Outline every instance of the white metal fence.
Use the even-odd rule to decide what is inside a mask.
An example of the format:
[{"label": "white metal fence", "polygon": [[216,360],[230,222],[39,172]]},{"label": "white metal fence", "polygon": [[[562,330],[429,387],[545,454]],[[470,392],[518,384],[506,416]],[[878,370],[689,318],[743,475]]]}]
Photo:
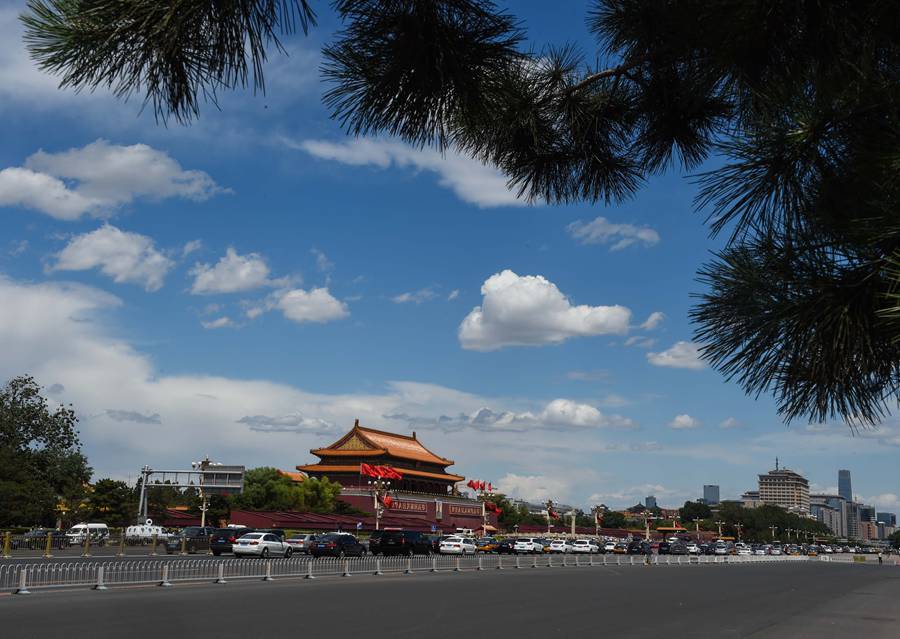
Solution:
[{"label": "white metal fence", "polygon": [[[411,573],[508,569],[577,568],[612,566],[639,566],[645,564],[646,556],[600,555],[545,555],[523,556],[482,555],[461,557],[433,555],[406,557],[314,558],[300,557],[262,560],[246,559],[207,559],[84,561],[0,565],[0,590],[26,594],[35,589],[71,587],[87,587],[102,590],[110,586],[137,584],[168,586],[183,582],[205,582],[226,583],[231,580],[254,579],[276,579],[280,577],[298,577],[313,578],[327,576],[377,575],[387,573]],[[667,567],[697,565],[721,566],[769,563],[784,563],[816,560],[803,556],[654,556],[650,558],[651,565]]]}]

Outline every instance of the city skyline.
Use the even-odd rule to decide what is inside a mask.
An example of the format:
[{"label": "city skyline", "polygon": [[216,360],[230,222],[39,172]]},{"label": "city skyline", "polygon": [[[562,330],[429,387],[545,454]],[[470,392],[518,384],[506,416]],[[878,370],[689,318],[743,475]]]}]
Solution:
[{"label": "city skyline", "polygon": [[[587,508],[598,503],[627,508],[651,495],[668,508],[698,498],[704,484],[717,483],[725,500],[739,497],[778,456],[811,481],[811,491],[832,490],[835,469],[851,468],[857,495],[880,511],[900,510],[900,480],[893,471],[900,438],[897,419],[853,435],[844,423],[783,425],[771,398],[751,399],[699,360],[689,316],[698,268],[723,239],[712,239],[693,203],[697,188],[677,170],[652,178],[634,198],[617,205],[530,205],[518,199],[498,173],[466,157],[416,149],[389,138],[348,138],[321,104],[320,48],[337,26],[328,11],[312,35],[286,38],[289,57],[273,55],[267,67],[268,94],[230,93],[191,126],[161,126],[134,101],[124,103],[103,92],[75,95],[35,69],[26,56],[16,7],[0,6],[0,106],[8,131],[0,156],[0,340],[8,347],[0,364],[0,379],[33,373],[53,403],[73,403],[94,475],[134,481],[142,465],[181,467],[207,454],[221,462],[290,469],[359,420],[367,426],[405,433],[413,432],[456,460],[460,475],[487,478],[512,497],[538,501],[549,498]],[[587,4],[558,9],[534,3],[521,10],[535,48],[552,41],[592,42],[583,21]]]}]

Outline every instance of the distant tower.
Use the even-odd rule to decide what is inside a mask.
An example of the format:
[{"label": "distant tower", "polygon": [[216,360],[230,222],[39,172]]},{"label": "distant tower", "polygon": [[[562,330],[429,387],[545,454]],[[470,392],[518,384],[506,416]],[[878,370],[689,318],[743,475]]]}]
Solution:
[{"label": "distant tower", "polygon": [[720,489],[719,485],[703,485],[703,502],[708,505],[718,505],[720,502]]},{"label": "distant tower", "polygon": [[851,474],[849,470],[839,470],[838,475],[838,495],[848,502],[853,502],[853,497],[851,481]]}]

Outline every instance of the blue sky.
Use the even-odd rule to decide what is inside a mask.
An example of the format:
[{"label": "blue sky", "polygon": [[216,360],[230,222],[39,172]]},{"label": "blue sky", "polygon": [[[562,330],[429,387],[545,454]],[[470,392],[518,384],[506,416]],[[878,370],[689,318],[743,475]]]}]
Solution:
[{"label": "blue sky", "polygon": [[[703,483],[719,483],[726,498],[755,487],[757,473],[773,468],[775,459],[806,474],[816,489],[834,489],[838,468],[852,469],[855,492],[885,510],[900,507],[900,483],[894,470],[900,431],[894,420],[854,438],[843,424],[784,427],[766,396],[755,401],[696,360],[688,317],[697,269],[718,246],[691,205],[695,187],[678,172],[652,178],[634,199],[615,205],[531,206],[516,200],[497,173],[465,157],[412,149],[395,140],[347,138],[322,105],[318,50],[336,26],[324,2],[320,28],[286,41],[290,57],[274,55],[267,68],[267,96],[241,91],[222,95],[220,111],[208,104],[192,126],[158,125],[136,99],[123,104],[104,93],[74,95],[34,69],[25,55],[16,18],[21,3],[0,3],[0,114],[5,124],[0,163],[0,377],[33,373],[56,401],[73,402],[79,411],[85,448],[98,475],[133,479],[141,465],[180,467],[205,454],[224,462],[290,467],[310,461],[309,449],[334,441],[358,416],[366,425],[404,432],[416,430],[427,446],[457,461],[456,472],[489,480],[515,496],[625,506],[653,493],[664,506],[700,496]],[[515,3],[536,46],[573,40],[592,52],[580,4]]]}]

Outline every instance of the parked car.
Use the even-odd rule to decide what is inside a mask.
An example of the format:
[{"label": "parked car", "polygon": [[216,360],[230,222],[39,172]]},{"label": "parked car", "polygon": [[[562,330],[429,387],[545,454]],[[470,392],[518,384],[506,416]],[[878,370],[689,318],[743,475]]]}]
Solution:
[{"label": "parked car", "polygon": [[183,547],[185,552],[189,553],[204,552],[210,548],[210,537],[217,529],[210,527],[190,526],[185,528],[179,533],[169,536],[166,545],[166,550],[168,554],[172,554],[181,552]]},{"label": "parked car", "polygon": [[284,541],[289,544],[295,553],[304,553],[309,554],[310,545],[317,540],[316,535],[308,534],[293,535]]},{"label": "parked car", "polygon": [[629,544],[623,541],[624,542],[619,542],[614,545],[613,554],[627,554],[628,550]]},{"label": "parked car", "polygon": [[168,533],[161,526],[150,524],[144,524],[128,526],[125,530],[124,535],[126,542],[145,544],[152,544],[155,536],[156,542],[165,542],[168,538]]},{"label": "parked car", "polygon": [[242,535],[258,531],[251,528],[221,528],[213,531],[209,538],[209,548],[213,555],[218,556],[224,553],[228,553],[232,552],[233,546]]},{"label": "parked car", "polygon": [[714,555],[729,555],[729,548],[725,542],[716,542],[714,549]]},{"label": "parked car", "polygon": [[567,540],[562,539],[551,541],[549,548],[549,552],[554,553],[559,553],[563,554],[568,553],[572,551],[572,544]]},{"label": "parked car", "polygon": [[495,552],[498,554],[514,554],[515,552],[514,548],[516,540],[512,539],[505,539],[498,542]]},{"label": "parked car", "polygon": [[108,526],[104,523],[81,523],[74,526],[67,531],[66,536],[71,545],[83,544],[89,535],[92,543],[96,543],[103,546],[109,538],[109,531]]},{"label": "parked car", "polygon": [[373,550],[370,542],[370,550],[373,554],[396,555],[431,554],[433,549],[432,539],[424,533],[411,531],[383,531],[379,538],[377,546],[377,552]]},{"label": "parked car", "polygon": [[748,556],[752,554],[751,548],[747,545],[740,542],[734,545],[735,554],[742,556]]},{"label": "parked car", "polygon": [[235,557],[254,556],[262,558],[275,557],[290,557],[293,551],[291,546],[272,532],[252,532],[240,536],[232,546],[232,551]]},{"label": "parked car", "polygon": [[701,554],[700,548],[697,543],[693,542],[688,542],[686,545],[688,553],[692,555],[697,555]]},{"label": "parked car", "polygon": [[476,550],[475,540],[471,538],[459,536],[452,536],[441,541],[440,550],[440,554],[456,554],[461,555],[470,554],[474,554]]},{"label": "parked car", "polygon": [[36,550],[41,550],[46,548],[48,534],[50,536],[51,542],[51,548],[59,548],[69,544],[66,533],[61,531],[41,528],[37,528],[27,532],[20,536],[12,536],[10,542],[10,548],[13,550],[23,549]]},{"label": "parked car", "polygon": [[659,555],[664,555],[669,554],[671,544],[667,541],[663,541],[659,543],[657,551]]},{"label": "parked car", "polygon": [[495,552],[499,542],[491,537],[486,537],[476,541],[476,551],[483,553],[490,553]]},{"label": "parked car", "polygon": [[616,547],[616,542],[612,541],[608,541],[604,543],[603,550],[606,553],[613,553]]},{"label": "parked car", "polygon": [[586,553],[590,554],[597,553],[600,551],[599,545],[593,540],[589,539],[578,539],[571,543],[571,552],[576,553]]},{"label": "parked car", "polygon": [[630,555],[638,555],[649,554],[651,549],[649,542],[641,540],[635,540],[626,545],[626,553]]},{"label": "parked car", "polygon": [[535,538],[520,538],[515,541],[513,548],[513,552],[516,554],[534,554],[543,552],[543,546],[539,540]]},{"label": "parked car", "polygon": [[316,541],[310,546],[309,554],[316,558],[328,556],[342,558],[348,556],[361,556],[365,553],[366,549],[357,539],[354,535],[343,533],[330,533],[316,537]]}]

